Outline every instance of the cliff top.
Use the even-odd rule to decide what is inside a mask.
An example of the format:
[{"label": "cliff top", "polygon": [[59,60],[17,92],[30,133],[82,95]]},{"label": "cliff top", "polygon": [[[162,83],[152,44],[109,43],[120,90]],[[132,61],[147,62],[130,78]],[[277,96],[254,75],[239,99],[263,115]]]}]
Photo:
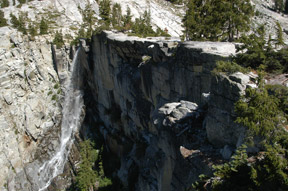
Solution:
[{"label": "cliff top", "polygon": [[179,44],[184,46],[185,48],[192,49],[196,49],[203,53],[212,54],[221,56],[226,57],[233,55],[237,54],[236,53],[235,43],[223,42],[217,42],[189,41],[181,42],[180,38],[176,37],[154,37],[142,38],[134,36],[130,36],[126,34],[118,32],[106,31],[104,31],[108,39],[122,42],[129,41],[133,43],[136,41],[145,43],[145,42],[153,44],[158,44],[161,48],[165,43],[168,48],[172,48],[178,46]]}]

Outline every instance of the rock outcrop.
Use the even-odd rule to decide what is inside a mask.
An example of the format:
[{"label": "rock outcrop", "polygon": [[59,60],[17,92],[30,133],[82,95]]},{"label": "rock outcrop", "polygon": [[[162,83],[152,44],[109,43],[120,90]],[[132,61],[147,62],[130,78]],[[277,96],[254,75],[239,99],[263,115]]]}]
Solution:
[{"label": "rock outcrop", "polygon": [[[100,129],[111,154],[118,156],[120,166],[116,167],[117,175],[124,186],[134,190],[184,190],[203,173],[211,173],[211,164],[217,163],[223,156],[226,160],[230,157],[238,140],[244,132],[242,128],[234,127],[233,106],[250,82],[250,77],[240,73],[236,73],[230,76],[215,77],[211,73],[218,60],[227,60],[230,55],[235,53],[235,45],[230,43],[192,42],[183,43],[176,39],[153,38],[143,39],[136,37],[129,37],[121,33],[113,33],[108,31],[99,35],[93,36],[90,54],[92,61],[89,65],[85,65],[89,96],[95,103],[90,105],[95,121]],[[220,147],[226,145],[220,152]]]},{"label": "rock outcrop", "polygon": [[[0,175],[0,186],[4,186],[9,187],[9,184],[17,174],[23,171],[24,167],[35,159],[35,153],[39,145],[43,140],[49,131],[57,129],[61,120],[61,106],[58,102],[62,96],[62,92],[57,75],[52,64],[53,63],[51,51],[51,46],[41,39],[32,42],[20,33],[15,30],[8,27],[3,27],[0,31],[0,40],[1,44],[0,51],[0,120],[1,131],[0,136],[1,141],[0,148],[1,152],[0,167],[2,169]],[[53,149],[52,142],[46,145]]]}]

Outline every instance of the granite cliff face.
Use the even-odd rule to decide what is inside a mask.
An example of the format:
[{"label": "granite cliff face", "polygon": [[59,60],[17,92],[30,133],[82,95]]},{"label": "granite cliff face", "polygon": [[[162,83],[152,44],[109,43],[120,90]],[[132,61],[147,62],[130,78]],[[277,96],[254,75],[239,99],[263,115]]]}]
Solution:
[{"label": "granite cliff face", "polygon": [[88,92],[94,103],[89,106],[92,111],[88,114],[94,117],[93,125],[100,124],[95,128],[100,128],[111,156],[117,156],[118,162],[114,170],[124,186],[133,190],[183,190],[196,180],[199,174],[211,172],[211,165],[224,158],[229,158],[233,151],[233,147],[240,143],[244,130],[233,123],[233,105],[251,82],[249,76],[238,73],[228,76],[216,77],[210,73],[218,60],[227,60],[228,56],[235,53],[235,45],[230,43],[192,42],[182,43],[176,39],[153,38],[143,39],[136,37],[129,37],[121,33],[106,32],[99,35],[93,36],[90,55],[91,63],[84,65],[87,75]]},{"label": "granite cliff face", "polygon": [[[0,30],[0,39],[1,43],[0,50],[0,84],[1,88],[0,93],[0,114],[1,138],[0,148],[1,152],[0,157],[0,167],[2,172],[0,174],[0,185],[7,188],[10,181],[14,180],[16,174],[22,172],[25,165],[33,161],[35,157],[35,152],[40,143],[47,134],[51,134],[51,130],[54,129],[54,137],[57,136],[57,129],[61,120],[61,107],[57,101],[61,96],[61,89],[57,74],[53,68],[51,52],[51,45],[47,44],[39,39],[33,42],[30,41],[20,33],[5,27]],[[55,144],[51,138],[51,144],[48,149],[52,149]]]},{"label": "granite cliff face", "polygon": [[[249,76],[238,73],[228,76],[215,76],[210,74],[218,60],[226,60],[231,54],[235,54],[235,44],[227,43],[195,42],[181,42],[176,38],[153,38],[143,39],[136,37],[129,37],[121,33],[103,32],[102,34],[94,36],[89,47],[79,49],[77,70],[82,77],[75,82],[84,89],[85,108],[86,120],[79,130],[83,137],[95,129],[99,129],[105,141],[107,152],[105,159],[110,165],[109,170],[114,172],[113,176],[119,179],[124,188],[135,190],[183,190],[191,185],[193,181],[197,180],[199,174],[211,173],[211,165],[219,163],[223,159],[229,159],[235,147],[240,144],[245,131],[233,123],[233,105],[244,91],[247,85],[253,86]],[[60,143],[60,126],[62,105],[61,105],[63,85],[69,75],[70,62],[68,53],[66,49],[56,49],[41,41],[31,42],[27,47],[28,40],[22,39],[15,30],[10,35],[9,43],[14,43],[2,49],[2,63],[11,63],[3,73],[1,80],[3,86],[7,84],[3,90],[1,110],[2,123],[6,129],[2,135],[7,142],[3,146],[3,153],[1,165],[7,174],[2,174],[2,190],[8,189],[17,190],[38,190],[43,184],[39,182],[38,169],[54,156]],[[47,190],[64,189],[71,185],[79,157],[77,146],[73,145],[63,173],[54,179]],[[20,108],[24,109],[23,121],[18,112]],[[70,53],[72,58],[75,51],[71,49]],[[22,56],[16,52],[25,52]],[[77,142],[80,140],[76,131]],[[11,89],[10,84],[15,84]],[[3,40],[7,39],[5,34]],[[11,92],[8,96],[7,91]]]}]

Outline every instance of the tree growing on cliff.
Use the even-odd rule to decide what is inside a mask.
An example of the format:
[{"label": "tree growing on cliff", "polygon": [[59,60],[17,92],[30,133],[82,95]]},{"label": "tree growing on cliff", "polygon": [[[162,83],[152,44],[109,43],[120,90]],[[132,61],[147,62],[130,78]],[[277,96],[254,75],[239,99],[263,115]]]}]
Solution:
[{"label": "tree growing on cliff", "polygon": [[283,12],[285,10],[284,1],[282,0],[273,0],[275,1],[274,4],[275,10],[279,12]]},{"label": "tree growing on cliff", "polygon": [[4,17],[4,12],[0,10],[0,27],[7,26],[7,21]]},{"label": "tree growing on cliff", "polygon": [[10,14],[11,22],[13,27],[16,28],[16,29],[24,34],[27,34],[27,30],[25,24],[26,26],[25,17],[26,19],[26,14],[24,13],[20,13],[19,15],[19,19],[14,15],[11,13]]},{"label": "tree growing on cliff", "polygon": [[113,5],[112,12],[111,22],[114,28],[118,28],[122,27],[122,10],[120,4],[117,3]]},{"label": "tree growing on cliff", "polygon": [[31,36],[31,37],[35,37],[37,34],[37,30],[33,24],[29,23],[28,27],[29,33]]},{"label": "tree growing on cliff", "polygon": [[87,28],[87,31],[85,36],[89,38],[92,36],[93,26],[94,24],[97,20],[96,16],[95,18],[95,13],[90,4],[88,4],[85,8],[83,12],[82,11],[83,19],[84,22],[81,28]]},{"label": "tree growing on cliff", "polygon": [[56,31],[56,32],[55,36],[53,40],[53,44],[55,44],[58,49],[62,47],[64,44],[63,36],[61,32]]},{"label": "tree growing on cliff", "polygon": [[110,5],[111,7],[111,1],[109,0],[102,0],[99,5],[100,16],[103,20],[106,25],[109,26],[110,24],[110,16],[111,10]]},{"label": "tree growing on cliff", "polygon": [[4,8],[9,6],[9,1],[7,0],[2,0],[1,4],[1,8]]},{"label": "tree growing on cliff", "polygon": [[40,22],[40,28],[39,26],[40,30],[40,35],[48,34],[48,24],[46,20],[42,17],[41,21]]},{"label": "tree growing on cliff", "polygon": [[132,19],[131,10],[128,5],[126,8],[126,15],[124,15],[123,19],[124,29],[126,30],[130,30],[132,26]]},{"label": "tree growing on cliff", "polygon": [[282,28],[279,22],[276,22],[277,28],[277,37],[275,45],[277,46],[281,46],[285,44],[284,42]]}]

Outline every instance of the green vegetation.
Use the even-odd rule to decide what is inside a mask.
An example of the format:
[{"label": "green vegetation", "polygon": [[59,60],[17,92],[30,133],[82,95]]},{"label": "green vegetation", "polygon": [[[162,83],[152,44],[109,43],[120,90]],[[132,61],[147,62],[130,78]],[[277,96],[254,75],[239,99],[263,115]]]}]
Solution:
[{"label": "green vegetation", "polygon": [[120,4],[116,3],[115,5],[114,3],[112,10],[112,14],[111,21],[113,28],[118,29],[116,28],[120,29],[122,25],[122,10]]},{"label": "green vegetation", "polygon": [[40,27],[40,35],[48,34],[48,24],[46,20],[42,17],[42,20],[41,18],[39,29]]},{"label": "green vegetation", "polygon": [[110,19],[111,7],[110,9],[111,1],[109,0],[102,0],[99,5],[100,16],[103,20],[105,25],[108,26],[109,26],[111,21]]},{"label": "green vegetation", "polygon": [[284,12],[285,9],[284,2],[283,0],[274,0],[274,4],[275,2],[274,6],[276,11],[279,12]]},{"label": "green vegetation", "polygon": [[183,22],[185,29],[184,31],[186,39],[193,40],[229,41],[233,41],[240,37],[240,33],[245,32],[249,30],[249,24],[252,17],[254,13],[254,9],[250,3],[250,0],[197,0],[189,0],[187,6],[187,11],[185,16]]},{"label": "green vegetation", "polygon": [[182,4],[183,2],[183,0],[166,0],[174,4]]},{"label": "green vegetation", "polygon": [[18,0],[19,3],[22,4],[26,3],[26,0]]},{"label": "green vegetation", "polygon": [[[53,40],[53,44],[55,44],[58,49],[64,46],[64,42],[62,33],[57,31],[56,32],[56,33]],[[55,88],[55,87],[57,84],[53,87]]]},{"label": "green vegetation", "polygon": [[90,4],[88,5],[87,5],[83,13],[82,12],[83,18],[83,20],[84,22],[80,30],[84,28],[87,28],[87,31],[85,35],[84,33],[84,29],[83,31],[83,35],[82,33],[80,37],[84,37],[88,38],[86,37],[91,37],[93,31],[92,27],[93,25],[97,20],[95,16],[94,17],[94,12]]},{"label": "green vegetation", "polygon": [[29,35],[30,33],[31,37],[35,37],[37,34],[37,30],[34,25],[33,25],[30,23],[29,23],[28,27]]},{"label": "green vegetation", "polygon": [[20,13],[19,15],[19,19],[14,15],[11,13],[10,12],[11,22],[13,27],[16,28],[16,29],[24,34],[27,34],[26,23],[27,17],[27,13]]},{"label": "green vegetation", "polygon": [[[151,22],[151,16],[149,11],[145,11],[143,15],[138,18],[133,22],[130,8],[127,6],[125,15],[122,15],[122,10],[121,5],[117,3],[112,5],[110,0],[98,0],[100,16],[102,19],[98,21],[98,26],[95,28],[93,33],[96,34],[100,33],[104,30],[109,30],[113,29],[124,32],[129,30],[129,35],[135,35],[140,37],[155,36],[171,36],[167,32],[157,28],[156,32],[152,29]],[[91,37],[94,23],[96,23],[97,19],[94,16],[94,12],[89,4],[82,13],[84,19],[84,23],[81,27],[78,32],[78,36],[70,44],[77,44],[80,38],[85,38],[89,39]]]},{"label": "green vegetation", "polygon": [[7,21],[4,17],[4,12],[0,10],[0,27],[7,26]]},{"label": "green vegetation", "polygon": [[79,167],[78,171],[77,169],[76,184],[77,190],[86,191],[93,189],[100,190],[109,189],[109,188],[112,184],[111,180],[106,177],[105,176],[103,168],[101,155],[102,151],[102,148],[100,151],[95,148],[95,144],[91,141],[87,140],[80,143],[80,149],[81,161]]},{"label": "green vegetation", "polygon": [[218,61],[216,64],[216,66],[214,70],[212,71],[214,74],[218,74],[219,72],[228,73],[226,74],[231,74],[236,72],[240,72],[244,73],[248,72],[248,69],[245,68],[232,61]]},{"label": "green vegetation", "polygon": [[243,35],[241,39],[243,46],[239,47],[238,51],[246,50],[244,53],[240,53],[233,59],[236,63],[244,67],[249,68],[256,70],[260,67],[264,67],[265,71],[271,73],[278,73],[276,74],[288,72],[288,55],[287,57],[288,49],[284,48],[278,51],[273,50],[271,43],[271,41],[275,41],[278,46],[284,41],[279,34],[276,40],[269,38],[268,43],[265,39],[265,30],[264,26],[260,26],[256,31],[248,36]]},{"label": "green vegetation", "polygon": [[[205,186],[209,186],[213,191],[234,191],[259,190],[263,191],[284,190],[288,190],[288,172],[287,168],[288,162],[287,156],[288,142],[288,135],[284,128],[287,127],[287,110],[288,88],[281,86],[271,86],[265,87],[261,79],[259,79],[259,88],[257,89],[248,88],[244,97],[236,103],[235,108],[238,118],[237,116],[236,122],[247,127],[247,135],[245,140],[245,144],[250,146],[257,145],[257,147],[261,149],[261,152],[247,154],[247,146],[243,145],[236,150],[236,152],[229,162],[220,165],[214,166],[214,175],[212,178],[201,176],[201,180],[193,184],[193,188],[197,190],[204,190]],[[258,137],[257,141],[255,143],[255,137]]]},{"label": "green vegetation", "polygon": [[276,22],[277,28],[277,37],[275,45],[278,46],[283,46],[284,45],[284,41],[283,36],[282,28],[279,22]]},{"label": "green vegetation", "polygon": [[126,11],[126,15],[123,16],[122,19],[123,17],[123,22],[124,30],[128,30],[131,29],[132,23],[133,25],[132,21],[132,17],[130,8],[127,6]]},{"label": "green vegetation", "polygon": [[4,8],[9,6],[9,0],[2,0],[1,3],[1,8]]}]

